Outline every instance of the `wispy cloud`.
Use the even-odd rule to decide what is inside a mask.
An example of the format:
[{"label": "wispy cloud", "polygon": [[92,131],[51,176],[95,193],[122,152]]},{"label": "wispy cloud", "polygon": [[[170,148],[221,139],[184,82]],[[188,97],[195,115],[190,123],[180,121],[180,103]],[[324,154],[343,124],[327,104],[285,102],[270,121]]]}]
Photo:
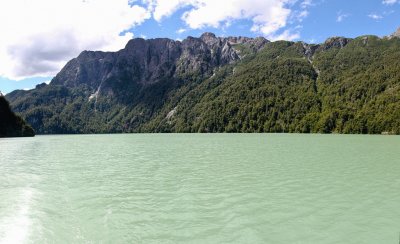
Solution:
[{"label": "wispy cloud", "polygon": [[337,22],[341,22],[345,19],[351,15],[347,13],[343,13],[342,11],[339,11],[337,14],[336,22],[337,20]]},{"label": "wispy cloud", "polygon": [[301,22],[307,17],[308,17],[309,13],[309,11],[307,10],[303,10],[299,12],[297,16],[298,21]]},{"label": "wispy cloud", "polygon": [[383,0],[382,3],[386,5],[392,5],[396,3],[399,3],[400,1],[400,0]]},{"label": "wispy cloud", "polygon": [[187,31],[185,28],[181,28],[177,30],[176,33],[181,34]]},{"label": "wispy cloud", "polygon": [[311,0],[305,0],[300,4],[301,6],[301,8],[305,9],[303,8],[308,8],[308,7],[313,5],[313,1]]},{"label": "wispy cloud", "polygon": [[374,14],[369,14],[368,17],[375,20],[379,20],[383,18],[383,16],[382,15]]}]

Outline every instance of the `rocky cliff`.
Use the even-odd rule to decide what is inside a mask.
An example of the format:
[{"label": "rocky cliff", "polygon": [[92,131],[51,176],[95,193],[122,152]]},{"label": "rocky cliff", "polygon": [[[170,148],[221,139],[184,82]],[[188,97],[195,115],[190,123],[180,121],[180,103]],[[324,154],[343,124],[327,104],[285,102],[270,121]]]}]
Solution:
[{"label": "rocky cliff", "polygon": [[112,89],[115,83],[125,82],[125,88],[128,82],[135,88],[141,85],[150,85],[167,79],[171,79],[195,75],[206,77],[213,73],[214,69],[239,60],[244,56],[236,46],[241,45],[254,52],[263,48],[268,41],[263,38],[230,37],[226,38],[217,37],[211,33],[205,33],[199,38],[189,37],[181,42],[163,38],[145,40],[140,38],[134,39],[128,42],[125,48],[117,52],[103,52],[83,51],[78,57],[71,60],[59,73],[51,82],[51,85],[61,85],[70,88],[77,87],[81,85],[88,86],[94,95],[99,95],[105,91],[109,95],[114,93]]}]

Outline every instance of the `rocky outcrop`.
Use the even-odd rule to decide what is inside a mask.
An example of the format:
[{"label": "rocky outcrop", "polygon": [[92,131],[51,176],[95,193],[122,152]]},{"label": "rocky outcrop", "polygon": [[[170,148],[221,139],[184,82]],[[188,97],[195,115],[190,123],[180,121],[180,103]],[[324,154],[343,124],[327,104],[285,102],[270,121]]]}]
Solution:
[{"label": "rocky outcrop", "polygon": [[307,57],[310,63],[315,53],[321,51],[325,51],[333,48],[337,48],[341,49],[345,47],[348,43],[350,43],[353,39],[341,37],[332,37],[327,39],[324,43],[320,44],[310,44],[303,42],[299,42],[302,44],[304,57]]},{"label": "rocky outcrop", "polygon": [[352,39],[341,37],[330,37],[332,38],[328,38],[321,47],[325,50],[327,50],[333,48],[342,48],[346,46]]},{"label": "rocky outcrop", "polygon": [[315,53],[321,46],[316,44],[308,44],[304,42],[301,42],[303,49],[303,54],[310,60],[313,56]]}]

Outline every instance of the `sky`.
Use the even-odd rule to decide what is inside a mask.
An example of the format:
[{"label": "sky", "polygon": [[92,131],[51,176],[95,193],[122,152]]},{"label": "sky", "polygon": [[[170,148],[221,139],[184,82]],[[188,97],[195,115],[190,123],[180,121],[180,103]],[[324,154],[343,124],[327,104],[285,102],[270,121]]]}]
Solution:
[{"label": "sky", "polygon": [[49,83],[67,62],[84,50],[116,51],[122,49],[131,38],[152,38],[165,37],[181,41],[188,36],[198,37],[205,32],[212,32],[219,36],[244,36],[253,37],[262,36],[272,41],[277,40],[304,41],[310,43],[320,43],[333,36],[355,37],[365,35],[385,36],[395,32],[400,25],[400,0],[0,0],[0,91],[5,94],[17,89],[30,89],[43,82]]}]

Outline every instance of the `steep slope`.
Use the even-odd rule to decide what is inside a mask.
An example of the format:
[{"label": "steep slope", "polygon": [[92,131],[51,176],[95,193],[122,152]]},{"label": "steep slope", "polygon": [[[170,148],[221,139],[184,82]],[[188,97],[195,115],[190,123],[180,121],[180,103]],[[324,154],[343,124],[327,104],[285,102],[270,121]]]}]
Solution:
[{"label": "steep slope", "polygon": [[124,49],[116,53],[84,52],[78,57],[70,61],[48,86],[44,84],[31,91],[16,91],[7,96],[15,110],[21,112],[39,133],[158,132],[266,132],[375,133],[400,133],[400,53],[400,38],[380,38],[373,36],[364,36],[354,39],[334,37],[319,45],[311,45],[301,42],[269,42],[261,37],[255,39],[240,37],[219,38],[209,32],[198,38],[191,37],[181,42],[165,39],[144,40],[138,39],[131,40]]},{"label": "steep slope", "polygon": [[[158,117],[145,126],[145,131],[226,132],[294,132],[307,133],[311,132],[326,133],[400,133],[400,51],[400,40],[383,40],[370,35],[353,40],[338,38],[329,39],[323,45],[311,46],[301,43],[277,42],[268,44],[255,58],[241,63],[234,67],[235,71],[226,77],[216,77],[208,80],[193,90],[175,106],[173,118],[166,116],[168,109]],[[313,54],[310,58],[306,56],[310,49]]]},{"label": "steep slope", "polygon": [[10,108],[8,101],[0,94],[0,137],[29,137],[34,136],[34,132],[32,128],[28,125],[26,123],[23,119],[13,113]]}]

